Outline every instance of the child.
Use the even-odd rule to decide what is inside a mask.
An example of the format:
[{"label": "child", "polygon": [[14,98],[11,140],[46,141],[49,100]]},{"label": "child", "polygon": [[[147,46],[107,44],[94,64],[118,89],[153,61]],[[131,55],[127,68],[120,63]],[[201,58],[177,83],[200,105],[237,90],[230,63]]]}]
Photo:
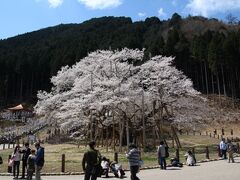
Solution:
[{"label": "child", "polygon": [[171,160],[171,166],[174,167],[183,167],[183,164],[179,162],[179,160],[175,157],[173,158],[171,158],[170,162]]},{"label": "child", "polygon": [[122,165],[117,163],[118,162],[115,161],[111,162],[110,167],[110,168],[116,178],[117,177],[123,178],[125,174],[124,170],[122,169]]},{"label": "child", "polygon": [[102,172],[103,175],[106,175],[106,178],[110,177],[108,176],[109,168],[109,159],[108,159],[105,157],[103,157],[101,162]]},{"label": "child", "polygon": [[32,180],[32,177],[35,170],[35,150],[31,150],[31,154],[29,156],[27,160],[27,180]]},{"label": "child", "polygon": [[186,164],[189,166],[194,166],[196,164],[196,160],[195,157],[191,151],[189,151],[184,155],[186,158]]}]

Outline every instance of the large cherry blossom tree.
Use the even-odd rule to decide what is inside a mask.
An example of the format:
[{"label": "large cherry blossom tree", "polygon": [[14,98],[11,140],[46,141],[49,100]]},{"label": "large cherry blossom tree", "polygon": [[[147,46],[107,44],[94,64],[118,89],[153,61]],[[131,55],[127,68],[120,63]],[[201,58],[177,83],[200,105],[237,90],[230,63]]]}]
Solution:
[{"label": "large cherry blossom tree", "polygon": [[69,129],[77,127],[81,133],[83,138],[100,139],[100,138],[111,139],[111,144],[116,144],[116,136],[120,145],[123,145],[123,135],[127,140],[127,144],[131,141],[142,141],[143,146],[145,145],[147,129],[154,132],[156,136],[161,136],[161,123],[163,119],[173,123],[186,124],[187,118],[197,122],[202,119],[205,113],[200,107],[204,102],[199,93],[193,88],[192,81],[185,76],[182,72],[178,70],[172,65],[174,58],[170,57],[157,56],[150,58],[146,63],[143,59],[144,51],[138,50],[132,50],[126,48],[120,51],[98,50],[90,54],[71,67],[63,67],[51,80],[53,86],[51,92],[39,91],[38,96],[38,102],[35,107],[35,112],[49,123],[59,124],[63,129]]}]

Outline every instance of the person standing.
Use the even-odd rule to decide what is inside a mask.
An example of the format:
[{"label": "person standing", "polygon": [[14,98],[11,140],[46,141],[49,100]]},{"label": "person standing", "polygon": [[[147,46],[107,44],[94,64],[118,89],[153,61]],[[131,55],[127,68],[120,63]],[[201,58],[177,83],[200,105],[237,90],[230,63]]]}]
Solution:
[{"label": "person standing", "polygon": [[20,148],[19,146],[16,146],[13,153],[12,154],[11,158],[13,161],[13,174],[14,178],[12,179],[18,179],[19,173],[19,168],[21,159]]},{"label": "person standing", "polygon": [[36,159],[35,154],[35,150],[31,150],[31,154],[28,156],[27,163],[27,180],[32,180],[32,177],[35,170],[35,157]]},{"label": "person standing", "polygon": [[233,155],[235,151],[234,145],[232,144],[231,140],[229,140],[228,145],[227,151],[228,153],[228,162],[230,163],[231,160],[233,164],[235,162],[234,159]]},{"label": "person standing", "polygon": [[227,143],[226,145],[225,140],[223,137],[219,145],[219,146],[221,153],[221,157],[224,157],[222,158],[227,159],[227,154],[226,156],[227,150]]},{"label": "person standing", "polygon": [[22,175],[21,179],[25,179],[25,172],[27,165],[27,161],[28,157],[31,153],[31,149],[29,147],[29,143],[25,143],[25,149],[20,151],[20,153],[23,153],[22,160]]},{"label": "person standing", "polygon": [[40,144],[40,142],[36,142],[35,145],[35,146],[37,150],[35,160],[35,180],[41,180],[41,171],[44,165],[44,149]]},{"label": "person standing", "polygon": [[137,174],[139,170],[139,169],[140,153],[135,144],[130,144],[129,147],[129,151],[130,152],[126,153],[127,160],[128,158],[130,168],[131,176],[131,180],[139,180],[139,177],[138,179]]},{"label": "person standing", "polygon": [[157,151],[159,164],[161,169],[166,169],[166,146],[165,146],[163,141],[161,141]]},{"label": "person standing", "polygon": [[85,151],[82,161],[82,166],[83,170],[85,173],[84,180],[90,180],[91,177],[91,180],[96,180],[98,176],[101,172],[101,156],[100,152],[96,149],[95,148],[96,144],[95,141],[91,141],[90,143],[89,141],[89,149],[86,153]]}]

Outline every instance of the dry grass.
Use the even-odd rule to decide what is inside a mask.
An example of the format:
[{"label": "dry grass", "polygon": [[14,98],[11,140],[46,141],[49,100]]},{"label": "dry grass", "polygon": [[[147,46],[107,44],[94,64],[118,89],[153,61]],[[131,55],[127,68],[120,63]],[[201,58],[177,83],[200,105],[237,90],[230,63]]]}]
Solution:
[{"label": "dry grass", "polygon": [[[60,144],[56,145],[44,144],[45,150],[45,163],[44,167],[43,172],[50,173],[57,173],[61,172],[61,162],[62,154],[65,154],[66,158],[66,162],[65,169],[66,172],[82,172],[82,167],[81,162],[83,154],[87,149],[87,147],[83,146],[78,147],[73,144]],[[209,145],[210,158],[217,158],[217,149],[216,145],[218,144],[219,139],[210,138],[206,136],[183,136],[179,136],[182,143],[183,147],[180,151],[180,158],[183,163],[184,161],[184,155],[187,150],[195,147],[196,156],[197,160],[205,159],[205,147]],[[144,161],[144,166],[154,166],[158,163],[156,155],[156,151],[151,152],[142,153],[142,158]],[[0,150],[0,154],[3,158],[5,164],[1,165],[0,172],[7,172],[7,163],[8,155],[12,153],[12,150]],[[107,153],[105,148],[98,147],[102,155],[113,160],[114,152],[110,149]],[[119,160],[123,165],[124,168],[127,168],[127,160],[124,153],[119,153]],[[170,157],[175,157],[175,149],[170,147]]]}]

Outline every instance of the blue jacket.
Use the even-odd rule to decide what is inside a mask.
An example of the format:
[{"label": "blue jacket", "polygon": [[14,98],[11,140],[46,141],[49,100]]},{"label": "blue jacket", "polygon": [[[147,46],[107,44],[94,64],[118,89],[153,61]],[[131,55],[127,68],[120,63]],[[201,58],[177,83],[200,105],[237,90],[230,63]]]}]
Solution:
[{"label": "blue jacket", "polygon": [[37,166],[43,166],[44,164],[44,148],[43,147],[39,147],[37,150],[35,162]]}]

